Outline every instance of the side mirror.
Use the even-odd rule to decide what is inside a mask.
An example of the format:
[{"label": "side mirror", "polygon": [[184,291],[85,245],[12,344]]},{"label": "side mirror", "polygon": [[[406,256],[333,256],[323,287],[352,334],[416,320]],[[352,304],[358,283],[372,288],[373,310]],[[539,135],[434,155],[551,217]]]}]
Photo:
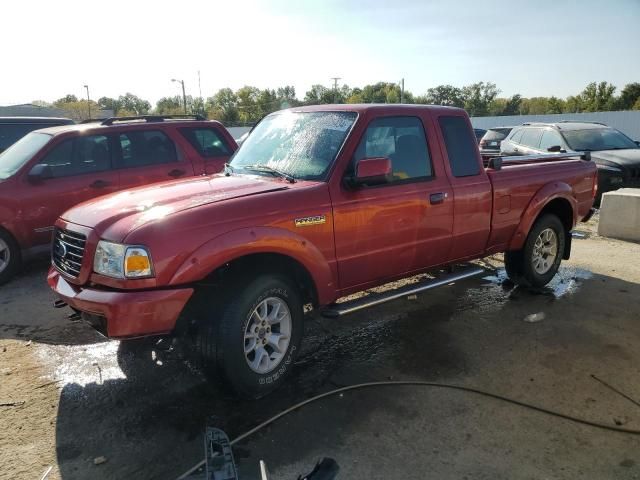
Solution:
[{"label": "side mirror", "polygon": [[35,164],[29,172],[27,176],[30,182],[37,183],[48,178],[52,178],[52,174],[51,167],[46,164]]},{"label": "side mirror", "polygon": [[489,159],[488,164],[488,168],[495,170],[501,170],[502,166],[502,158],[500,157],[493,157]]},{"label": "side mirror", "polygon": [[350,180],[351,185],[356,186],[370,186],[383,184],[391,182],[393,178],[391,159],[385,157],[364,158],[357,162],[355,168],[355,174]]},{"label": "side mirror", "polygon": [[635,141],[635,144],[639,146],[640,148],[640,141]]}]

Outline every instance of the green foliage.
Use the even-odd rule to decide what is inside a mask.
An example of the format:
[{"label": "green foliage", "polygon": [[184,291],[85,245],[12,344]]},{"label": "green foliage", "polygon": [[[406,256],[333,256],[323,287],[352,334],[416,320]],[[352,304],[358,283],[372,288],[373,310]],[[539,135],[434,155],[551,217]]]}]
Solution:
[{"label": "green foliage", "polygon": [[614,92],[615,94],[616,87],[606,82],[601,82],[599,83],[593,82],[588,84],[580,95],[582,102],[583,111],[589,112],[606,111],[614,110],[615,103]]},{"label": "green foliage", "polygon": [[420,97],[416,97],[416,103],[439,105],[464,108],[465,99],[463,95],[462,89],[449,85],[441,85],[439,86],[428,89],[426,96]]},{"label": "green foliage", "polygon": [[471,116],[483,116],[488,115],[490,106],[500,91],[496,86],[496,85],[490,82],[478,82],[462,88],[462,95],[464,99],[464,107]]},{"label": "green foliage", "polygon": [[121,95],[118,99],[118,103],[120,107],[125,110],[134,112],[137,115],[144,115],[149,113],[151,109],[151,104],[147,101],[142,99],[135,95],[131,93],[127,92],[124,96]]},{"label": "green foliage", "polygon": [[[498,98],[500,91],[493,82],[478,82],[465,86],[439,85],[428,89],[425,95],[414,95],[409,90],[404,90],[404,103],[431,104],[465,108],[471,116],[498,115],[553,114],[598,111],[640,109],[640,82],[627,84],[616,97],[616,87],[607,82],[591,82],[578,94],[562,99],[553,96],[523,98],[519,93],[507,98]],[[228,125],[256,122],[269,113],[282,109],[302,105],[341,103],[401,103],[402,95],[399,83],[380,82],[350,89],[349,85],[342,85],[336,89],[318,84],[313,86],[305,93],[303,101],[298,100],[294,86],[288,85],[274,89],[261,89],[251,86],[245,86],[234,92],[231,88],[222,88],[205,100],[198,97],[187,96],[187,111],[219,120]],[[113,110],[115,115],[122,116],[148,114],[151,110],[151,103],[131,93],[127,93],[116,98],[102,97],[96,102],[91,101],[91,111],[94,116],[99,109]],[[87,101],[79,98],[71,93],[53,102],[53,106],[67,110],[72,118],[83,121],[88,115]],[[182,95],[160,98],[153,112],[160,114],[184,114]],[[45,107],[51,105],[40,100],[31,102]]]},{"label": "green foliage", "polygon": [[618,108],[625,110],[632,109],[636,110],[639,109],[637,105],[640,98],[640,83],[637,82],[628,84],[622,89],[619,100],[618,104]]},{"label": "green foliage", "polygon": [[53,105],[59,108],[63,108],[59,106],[62,105],[71,103],[78,102],[78,98],[74,95],[71,94],[67,94],[66,96],[59,99],[53,102]]}]

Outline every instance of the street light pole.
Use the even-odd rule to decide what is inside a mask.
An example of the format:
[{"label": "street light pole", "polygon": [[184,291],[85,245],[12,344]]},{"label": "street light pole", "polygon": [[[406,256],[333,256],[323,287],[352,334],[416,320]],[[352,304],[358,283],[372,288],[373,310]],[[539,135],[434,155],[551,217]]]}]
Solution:
[{"label": "street light pole", "polygon": [[90,100],[89,89],[88,85],[85,84],[84,87],[86,89],[87,95],[88,114],[88,118],[91,119],[91,111]]},{"label": "street light pole", "polygon": [[334,83],[334,88],[333,86],[334,92],[334,97],[333,95],[334,105],[337,101],[337,87],[338,81],[342,78],[340,77],[331,77]]},{"label": "street light pole", "polygon": [[187,107],[186,96],[184,80],[181,80],[173,79],[170,81],[180,83],[182,87],[183,99],[183,103],[184,113],[186,116],[187,112]]}]

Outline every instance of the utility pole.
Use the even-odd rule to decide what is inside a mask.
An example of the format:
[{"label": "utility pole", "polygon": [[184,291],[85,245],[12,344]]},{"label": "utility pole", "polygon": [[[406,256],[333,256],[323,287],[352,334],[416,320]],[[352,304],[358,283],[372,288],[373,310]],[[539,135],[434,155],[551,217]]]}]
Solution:
[{"label": "utility pole", "polygon": [[402,78],[401,81],[401,92],[400,103],[404,103],[404,78]]},{"label": "utility pole", "polygon": [[180,83],[182,87],[183,101],[184,113],[186,116],[187,112],[187,106],[185,89],[184,80],[173,79],[170,81]]},{"label": "utility pole", "polygon": [[90,98],[89,89],[88,85],[85,84],[84,87],[86,90],[87,96],[88,114],[88,119],[91,119],[91,113]]},{"label": "utility pole", "polygon": [[334,82],[334,103],[338,102],[337,101],[337,84],[341,77],[331,77],[331,78]]}]

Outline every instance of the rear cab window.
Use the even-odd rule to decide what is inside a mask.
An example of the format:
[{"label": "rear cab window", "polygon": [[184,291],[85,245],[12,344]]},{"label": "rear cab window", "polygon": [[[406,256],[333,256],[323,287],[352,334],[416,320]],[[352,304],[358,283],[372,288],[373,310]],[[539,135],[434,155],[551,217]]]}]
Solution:
[{"label": "rear cab window", "polygon": [[116,145],[120,148],[119,163],[119,168],[131,168],[152,165],[172,163],[178,161],[175,144],[164,132],[157,130],[138,130],[117,134],[117,138]]},{"label": "rear cab window", "polygon": [[180,132],[197,152],[203,157],[208,158],[230,156],[232,151],[226,140],[219,131],[212,127],[190,127],[188,128],[179,128]]},{"label": "rear cab window", "polygon": [[439,117],[440,128],[443,136],[448,158],[451,171],[454,177],[465,177],[479,175],[481,171],[477,156],[477,148],[469,126],[465,118],[460,116],[443,116]]},{"label": "rear cab window", "polygon": [[371,121],[362,137],[354,155],[352,166],[359,160],[366,158],[385,157],[391,159],[393,175],[393,182],[428,178],[432,177],[432,167],[424,129],[422,122],[418,117],[382,117]]}]

